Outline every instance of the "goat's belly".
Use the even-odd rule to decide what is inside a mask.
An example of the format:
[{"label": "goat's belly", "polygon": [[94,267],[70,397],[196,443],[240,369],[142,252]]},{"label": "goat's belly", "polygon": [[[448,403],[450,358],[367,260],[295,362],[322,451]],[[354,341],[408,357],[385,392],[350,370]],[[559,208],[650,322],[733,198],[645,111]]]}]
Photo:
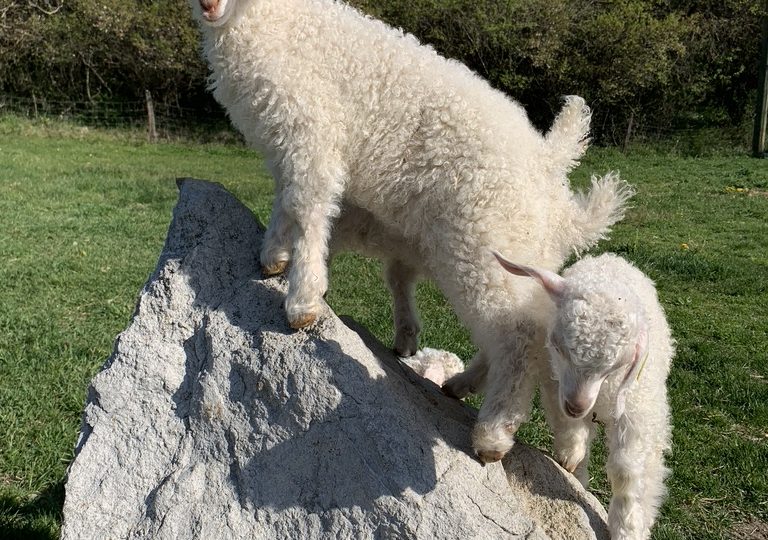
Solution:
[{"label": "goat's belly", "polygon": [[370,212],[378,222],[385,224],[394,231],[406,238],[413,238],[423,236],[422,230],[427,222],[435,222],[441,214],[444,218],[456,213],[445,207],[445,200],[433,190],[427,191],[414,184],[406,179],[401,178],[399,182],[394,182],[389,185],[384,183],[377,185],[362,185],[358,184],[348,185],[344,195],[345,200],[358,207]]}]

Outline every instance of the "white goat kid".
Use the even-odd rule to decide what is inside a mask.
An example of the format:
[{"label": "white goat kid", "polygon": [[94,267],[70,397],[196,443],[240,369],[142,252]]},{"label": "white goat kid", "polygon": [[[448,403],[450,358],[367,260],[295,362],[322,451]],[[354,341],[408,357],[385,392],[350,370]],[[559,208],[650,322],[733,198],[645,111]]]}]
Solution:
[{"label": "white goat kid", "polygon": [[551,376],[541,376],[543,404],[554,433],[555,458],[568,470],[575,473],[585,487],[588,480],[589,447],[595,430],[592,416],[605,424],[609,450],[607,473],[612,486],[612,497],[609,509],[609,528],[613,539],[647,539],[665,494],[664,481],[669,471],[664,467],[664,453],[670,449],[671,431],[666,386],[666,381],[674,351],[674,342],[653,282],[629,262],[613,254],[605,254],[598,257],[585,257],[564,271],[562,277],[546,270],[518,265],[496,255],[502,266],[512,274],[534,277],[556,303],[555,316],[549,330],[547,344],[550,354]]},{"label": "white goat kid", "polygon": [[543,328],[547,310],[526,285],[515,283],[495,262],[488,246],[495,246],[525,262],[534,262],[557,270],[574,249],[586,249],[600,239],[623,214],[623,206],[630,192],[615,174],[594,180],[590,196],[571,193],[566,175],[585,150],[590,116],[582,98],[571,97],[545,137],[530,124],[522,107],[494,89],[461,64],[443,58],[411,37],[334,0],[189,0],[203,32],[204,53],[210,65],[212,90],[248,143],[263,152],[276,180],[276,198],[260,258],[266,274],[275,274],[289,267],[286,313],[291,326],[299,328],[312,323],[319,314],[327,284],[327,260],[334,219],[362,215],[371,222],[371,231],[396,247],[379,254],[388,262],[388,281],[395,297],[399,349],[414,353],[418,321],[412,308],[412,287],[417,272],[435,281],[469,330],[483,360],[466,376],[458,375],[446,383],[447,391],[459,395],[480,383],[472,377],[487,370],[486,398],[473,437],[474,448],[483,461],[497,460],[513,445],[513,435],[525,416],[518,408],[529,400],[522,389],[525,357],[538,330]]}]

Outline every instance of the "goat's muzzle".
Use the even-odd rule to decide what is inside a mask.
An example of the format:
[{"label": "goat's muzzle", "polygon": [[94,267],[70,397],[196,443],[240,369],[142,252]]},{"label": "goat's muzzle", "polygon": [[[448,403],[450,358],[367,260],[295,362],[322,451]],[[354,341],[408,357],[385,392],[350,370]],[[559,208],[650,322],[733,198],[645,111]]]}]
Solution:
[{"label": "goat's muzzle", "polygon": [[220,2],[220,0],[200,0],[200,5],[204,15],[207,17],[215,16],[217,10]]},{"label": "goat's muzzle", "polygon": [[563,403],[563,408],[565,413],[569,416],[573,418],[580,418],[585,415],[589,408],[588,406],[586,407],[581,403],[575,403],[571,401],[566,399]]}]

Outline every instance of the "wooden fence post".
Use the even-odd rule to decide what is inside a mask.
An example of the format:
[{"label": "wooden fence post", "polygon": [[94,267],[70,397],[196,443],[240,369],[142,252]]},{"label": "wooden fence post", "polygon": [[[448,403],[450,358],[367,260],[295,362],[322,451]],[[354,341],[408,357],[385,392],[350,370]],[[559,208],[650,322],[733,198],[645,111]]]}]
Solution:
[{"label": "wooden fence post", "polygon": [[148,120],[148,139],[150,143],[155,143],[158,137],[156,129],[156,122],[155,117],[154,106],[151,94],[149,90],[145,90],[146,104]]}]

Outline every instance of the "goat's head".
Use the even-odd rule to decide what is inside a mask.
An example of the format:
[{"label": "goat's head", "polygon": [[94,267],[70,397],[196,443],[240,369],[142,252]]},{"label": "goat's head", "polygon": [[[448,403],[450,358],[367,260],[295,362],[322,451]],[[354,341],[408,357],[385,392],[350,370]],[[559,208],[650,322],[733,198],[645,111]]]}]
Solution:
[{"label": "goat's head", "polygon": [[197,18],[207,25],[216,27],[224,25],[229,19],[237,4],[237,0],[189,0],[194,13]]},{"label": "goat's head", "polygon": [[609,375],[624,368],[625,372],[618,394],[616,406],[617,414],[623,414],[624,394],[641,369],[647,348],[647,325],[638,298],[628,289],[623,290],[614,283],[594,287],[594,280],[587,287],[577,280],[568,279],[549,271],[516,264],[495,253],[503,268],[515,275],[531,277],[538,281],[556,304],[555,317],[548,333],[547,344],[553,376],[559,381],[559,400],[561,408],[566,415],[575,418],[582,418],[592,410],[603,383]]}]

